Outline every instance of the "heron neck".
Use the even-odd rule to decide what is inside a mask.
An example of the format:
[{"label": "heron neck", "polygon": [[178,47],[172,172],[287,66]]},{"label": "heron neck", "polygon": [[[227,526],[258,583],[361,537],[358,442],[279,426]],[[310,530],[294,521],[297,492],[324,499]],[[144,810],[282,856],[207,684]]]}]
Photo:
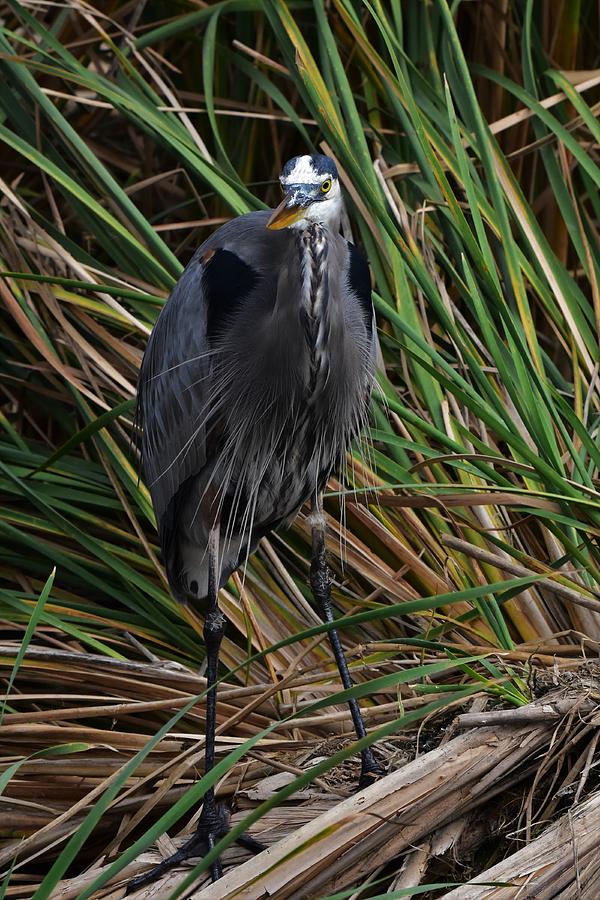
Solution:
[{"label": "heron neck", "polygon": [[327,229],[315,223],[302,230],[298,236],[302,282],[300,305],[300,316],[309,351],[310,361],[310,377],[309,392],[311,396],[315,396],[326,382],[329,371],[329,359],[327,350],[330,327],[329,322],[329,305],[330,297],[328,267],[328,248]]}]

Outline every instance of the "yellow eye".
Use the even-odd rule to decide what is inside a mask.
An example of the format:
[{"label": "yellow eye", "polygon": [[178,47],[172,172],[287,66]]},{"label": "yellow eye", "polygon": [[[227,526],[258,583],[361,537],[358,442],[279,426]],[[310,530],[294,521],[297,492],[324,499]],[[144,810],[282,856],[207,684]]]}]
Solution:
[{"label": "yellow eye", "polygon": [[321,185],[321,191],[324,193],[328,193],[332,187],[332,183],[331,179],[326,179]]}]

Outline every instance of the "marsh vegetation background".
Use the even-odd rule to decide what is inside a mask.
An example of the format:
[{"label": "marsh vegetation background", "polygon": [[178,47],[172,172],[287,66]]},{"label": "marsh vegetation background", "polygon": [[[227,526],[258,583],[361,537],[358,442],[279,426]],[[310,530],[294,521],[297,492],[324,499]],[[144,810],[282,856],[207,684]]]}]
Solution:
[{"label": "marsh vegetation background", "polygon": [[[289,156],[320,149],[336,158],[346,192],[346,230],[370,258],[385,372],[374,400],[369,444],[347,461],[344,486],[334,480],[326,497],[337,614],[373,740],[389,768],[437,746],[456,713],[495,705],[516,709],[585,670],[592,696],[600,630],[599,376],[600,57],[598,5],[587,0],[482,0],[478,2],[225,0],[217,3],[27,2],[0,3],[0,596],[3,717],[0,732],[0,859],[4,897],[105,896],[107,880],[139,871],[139,857],[166,828],[183,832],[209,781],[198,782],[203,726],[202,615],[175,606],[157,552],[153,515],[133,439],[134,394],[139,363],[152,324],[187,259],[209,232],[232,216],[278,202],[278,171]],[[264,541],[242,583],[235,575],[220,600],[228,620],[219,711],[219,791],[226,799],[252,789],[276,768],[291,776],[285,789],[245,796],[235,822],[249,814],[283,833],[310,819],[310,796],[288,797],[316,776],[320,803],[337,803],[353,777],[351,729],[328,644],[308,591],[309,532],[302,516],[293,528]],[[597,727],[577,716],[556,727],[551,749],[516,764],[498,802],[492,788],[473,802],[477,822],[465,819],[472,843],[422,864],[414,882],[460,883],[510,853],[596,787]],[[351,886],[359,897],[407,887],[398,873],[413,844],[366,870],[324,873],[313,842],[321,896]],[[452,819],[441,793],[438,822]],[[294,782],[312,757],[322,761]]]}]

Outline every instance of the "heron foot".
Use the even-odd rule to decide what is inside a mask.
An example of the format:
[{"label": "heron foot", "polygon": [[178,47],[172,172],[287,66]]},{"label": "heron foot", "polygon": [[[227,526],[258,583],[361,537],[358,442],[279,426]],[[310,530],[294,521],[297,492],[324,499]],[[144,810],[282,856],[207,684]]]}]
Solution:
[{"label": "heron foot", "polygon": [[358,784],[358,790],[363,790],[385,776],[385,772],[381,765],[376,760],[370,749],[363,754],[361,772]]},{"label": "heron foot", "polygon": [[[204,804],[196,831],[175,853],[160,862],[150,870],[130,880],[127,886],[126,895],[154,881],[163,874],[172,868],[189,859],[200,858],[206,855],[225,834],[229,831],[230,819],[229,811],[223,803],[216,804],[213,800],[212,804]],[[253,853],[260,853],[267,847],[250,835],[242,834],[236,839],[236,843]],[[223,876],[221,863],[218,858],[209,866],[213,883]]]}]

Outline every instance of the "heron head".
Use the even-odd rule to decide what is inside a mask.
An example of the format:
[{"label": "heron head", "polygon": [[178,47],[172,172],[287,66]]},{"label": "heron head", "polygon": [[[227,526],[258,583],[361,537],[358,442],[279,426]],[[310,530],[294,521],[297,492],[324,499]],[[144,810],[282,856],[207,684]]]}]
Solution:
[{"label": "heron head", "polygon": [[304,228],[313,222],[337,228],[341,211],[341,192],[336,165],[331,158],[320,154],[313,154],[294,157],[286,163],[280,176],[280,181],[284,194],[283,201],[273,212],[267,224],[267,228],[276,230],[288,227]]}]

